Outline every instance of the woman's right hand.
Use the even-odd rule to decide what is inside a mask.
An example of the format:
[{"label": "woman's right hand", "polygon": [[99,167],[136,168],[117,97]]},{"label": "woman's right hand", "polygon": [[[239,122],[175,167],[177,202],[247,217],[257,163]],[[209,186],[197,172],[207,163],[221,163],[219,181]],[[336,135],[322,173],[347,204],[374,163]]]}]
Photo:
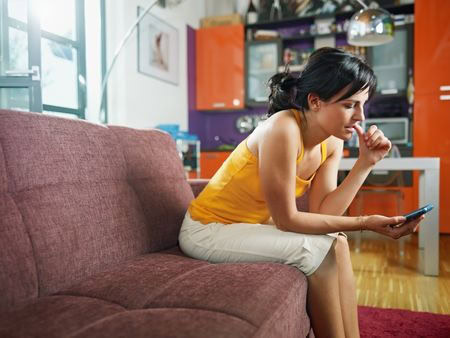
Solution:
[{"label": "woman's right hand", "polygon": [[426,216],[423,215],[416,219],[406,222],[406,218],[404,216],[400,216],[388,217],[380,215],[371,215],[369,216],[362,216],[362,222],[364,230],[370,230],[395,239],[408,235],[416,231],[419,224]]}]

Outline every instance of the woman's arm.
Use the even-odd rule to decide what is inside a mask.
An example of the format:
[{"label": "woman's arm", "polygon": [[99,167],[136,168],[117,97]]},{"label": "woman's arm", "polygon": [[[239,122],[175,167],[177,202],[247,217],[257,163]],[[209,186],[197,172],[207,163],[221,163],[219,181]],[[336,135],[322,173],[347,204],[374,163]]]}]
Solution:
[{"label": "woman's arm", "polygon": [[341,184],[337,188],[337,176],[339,167],[339,163],[342,157],[343,147],[343,141],[334,137],[330,137],[328,141],[328,148],[330,153],[326,160],[319,169],[314,179],[310,190],[309,199],[310,212],[331,215],[342,215],[349,206],[361,186],[373,167],[373,165],[368,164],[358,159],[353,168]]},{"label": "woman's arm", "polygon": [[[342,155],[343,142],[334,138],[330,138],[333,149],[330,156],[321,167],[318,172],[311,187],[310,202],[310,211],[315,212],[333,215],[342,215],[351,203],[366,178],[376,163],[386,156],[391,147],[391,143],[376,126],[371,126],[365,134],[358,124],[355,128],[358,135],[360,146],[360,152],[359,157],[351,171],[340,185],[336,188],[338,166]],[[340,146],[337,142],[341,142]]]},{"label": "woman's arm", "polygon": [[261,188],[275,225],[282,230],[302,233],[319,234],[341,231],[352,231],[362,229],[368,229],[384,233],[392,237],[412,232],[410,227],[392,228],[387,225],[397,224],[404,221],[404,217],[399,216],[395,217],[374,216],[364,217],[351,217],[317,214],[319,213],[298,212],[295,200],[296,166],[297,151],[300,145],[300,132],[295,121],[286,116],[282,116],[274,124],[266,126],[258,146],[259,171]]},{"label": "woman's arm", "polygon": [[281,229],[296,232],[315,234],[322,234],[331,232],[342,231],[358,230],[364,227],[361,218],[325,215],[301,212],[297,210],[295,198],[296,172],[296,161],[298,150],[300,146],[300,133],[295,120],[285,116],[281,116],[275,123],[266,127],[258,145],[259,171],[262,191],[275,225]]}]

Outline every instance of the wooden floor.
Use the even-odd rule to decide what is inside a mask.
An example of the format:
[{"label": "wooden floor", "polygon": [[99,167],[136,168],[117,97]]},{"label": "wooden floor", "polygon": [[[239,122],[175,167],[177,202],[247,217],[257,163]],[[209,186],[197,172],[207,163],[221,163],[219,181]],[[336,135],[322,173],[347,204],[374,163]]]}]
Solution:
[{"label": "wooden floor", "polygon": [[404,239],[404,254],[401,256],[401,246],[399,242],[374,233],[363,232],[359,252],[357,252],[357,241],[354,234],[349,233],[349,241],[354,272],[357,283],[357,293],[359,305],[389,308],[397,308],[445,314],[450,314],[450,235],[440,235],[440,273],[439,277],[424,276],[421,271],[422,267],[423,251],[418,249],[418,235],[414,234]]}]

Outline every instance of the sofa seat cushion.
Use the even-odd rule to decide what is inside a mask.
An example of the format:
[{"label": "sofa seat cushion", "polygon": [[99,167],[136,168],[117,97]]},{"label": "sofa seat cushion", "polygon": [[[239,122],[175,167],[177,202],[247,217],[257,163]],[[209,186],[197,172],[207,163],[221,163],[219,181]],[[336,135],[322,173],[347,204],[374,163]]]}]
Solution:
[{"label": "sofa seat cushion", "polygon": [[127,310],[121,306],[104,300],[77,296],[45,296],[37,299],[25,306],[16,308],[10,312],[4,312],[0,313],[0,337],[62,337],[68,334],[77,332],[78,330],[103,319]]},{"label": "sofa seat cushion", "polygon": [[[36,336],[49,337],[65,336],[82,337],[107,337],[120,335],[138,337],[144,337],[150,335],[157,337],[169,336],[196,337],[241,337],[306,336],[310,329],[309,319],[305,311],[307,284],[305,276],[296,269],[291,267],[273,263],[229,264],[211,264],[183,256],[177,249],[164,252],[148,254],[120,264],[53,296],[42,298],[22,309],[29,318],[38,317],[35,321],[29,319]],[[92,314],[78,304],[72,307],[68,306],[61,311],[61,305],[47,303],[52,299],[78,299],[83,302],[89,300],[98,305],[99,311]],[[24,322],[10,323],[8,333],[14,333],[16,329],[22,327]],[[50,307],[44,312],[35,310],[42,301]],[[46,326],[46,321],[59,323],[54,328]],[[1,320],[9,320],[4,316],[0,320],[0,328],[3,324]],[[13,322],[22,317],[11,316]],[[70,323],[78,322],[76,329]],[[68,318],[70,310],[74,318]]]}]

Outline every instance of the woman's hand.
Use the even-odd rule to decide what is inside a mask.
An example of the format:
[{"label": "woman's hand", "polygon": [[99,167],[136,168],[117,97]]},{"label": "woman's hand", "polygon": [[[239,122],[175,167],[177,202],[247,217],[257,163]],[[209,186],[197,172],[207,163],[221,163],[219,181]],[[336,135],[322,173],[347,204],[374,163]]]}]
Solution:
[{"label": "woman's hand", "polygon": [[423,215],[416,219],[406,222],[406,218],[404,216],[400,216],[388,217],[380,215],[372,215],[370,216],[360,216],[363,229],[373,231],[392,238],[397,239],[404,236],[416,231],[419,224],[426,216]]},{"label": "woman's hand", "polygon": [[359,159],[365,163],[369,165],[374,165],[386,156],[390,150],[392,145],[390,141],[384,136],[383,132],[374,125],[370,126],[370,127],[365,134],[363,130],[360,125],[355,125],[354,129],[355,129],[358,135],[359,141]]}]

